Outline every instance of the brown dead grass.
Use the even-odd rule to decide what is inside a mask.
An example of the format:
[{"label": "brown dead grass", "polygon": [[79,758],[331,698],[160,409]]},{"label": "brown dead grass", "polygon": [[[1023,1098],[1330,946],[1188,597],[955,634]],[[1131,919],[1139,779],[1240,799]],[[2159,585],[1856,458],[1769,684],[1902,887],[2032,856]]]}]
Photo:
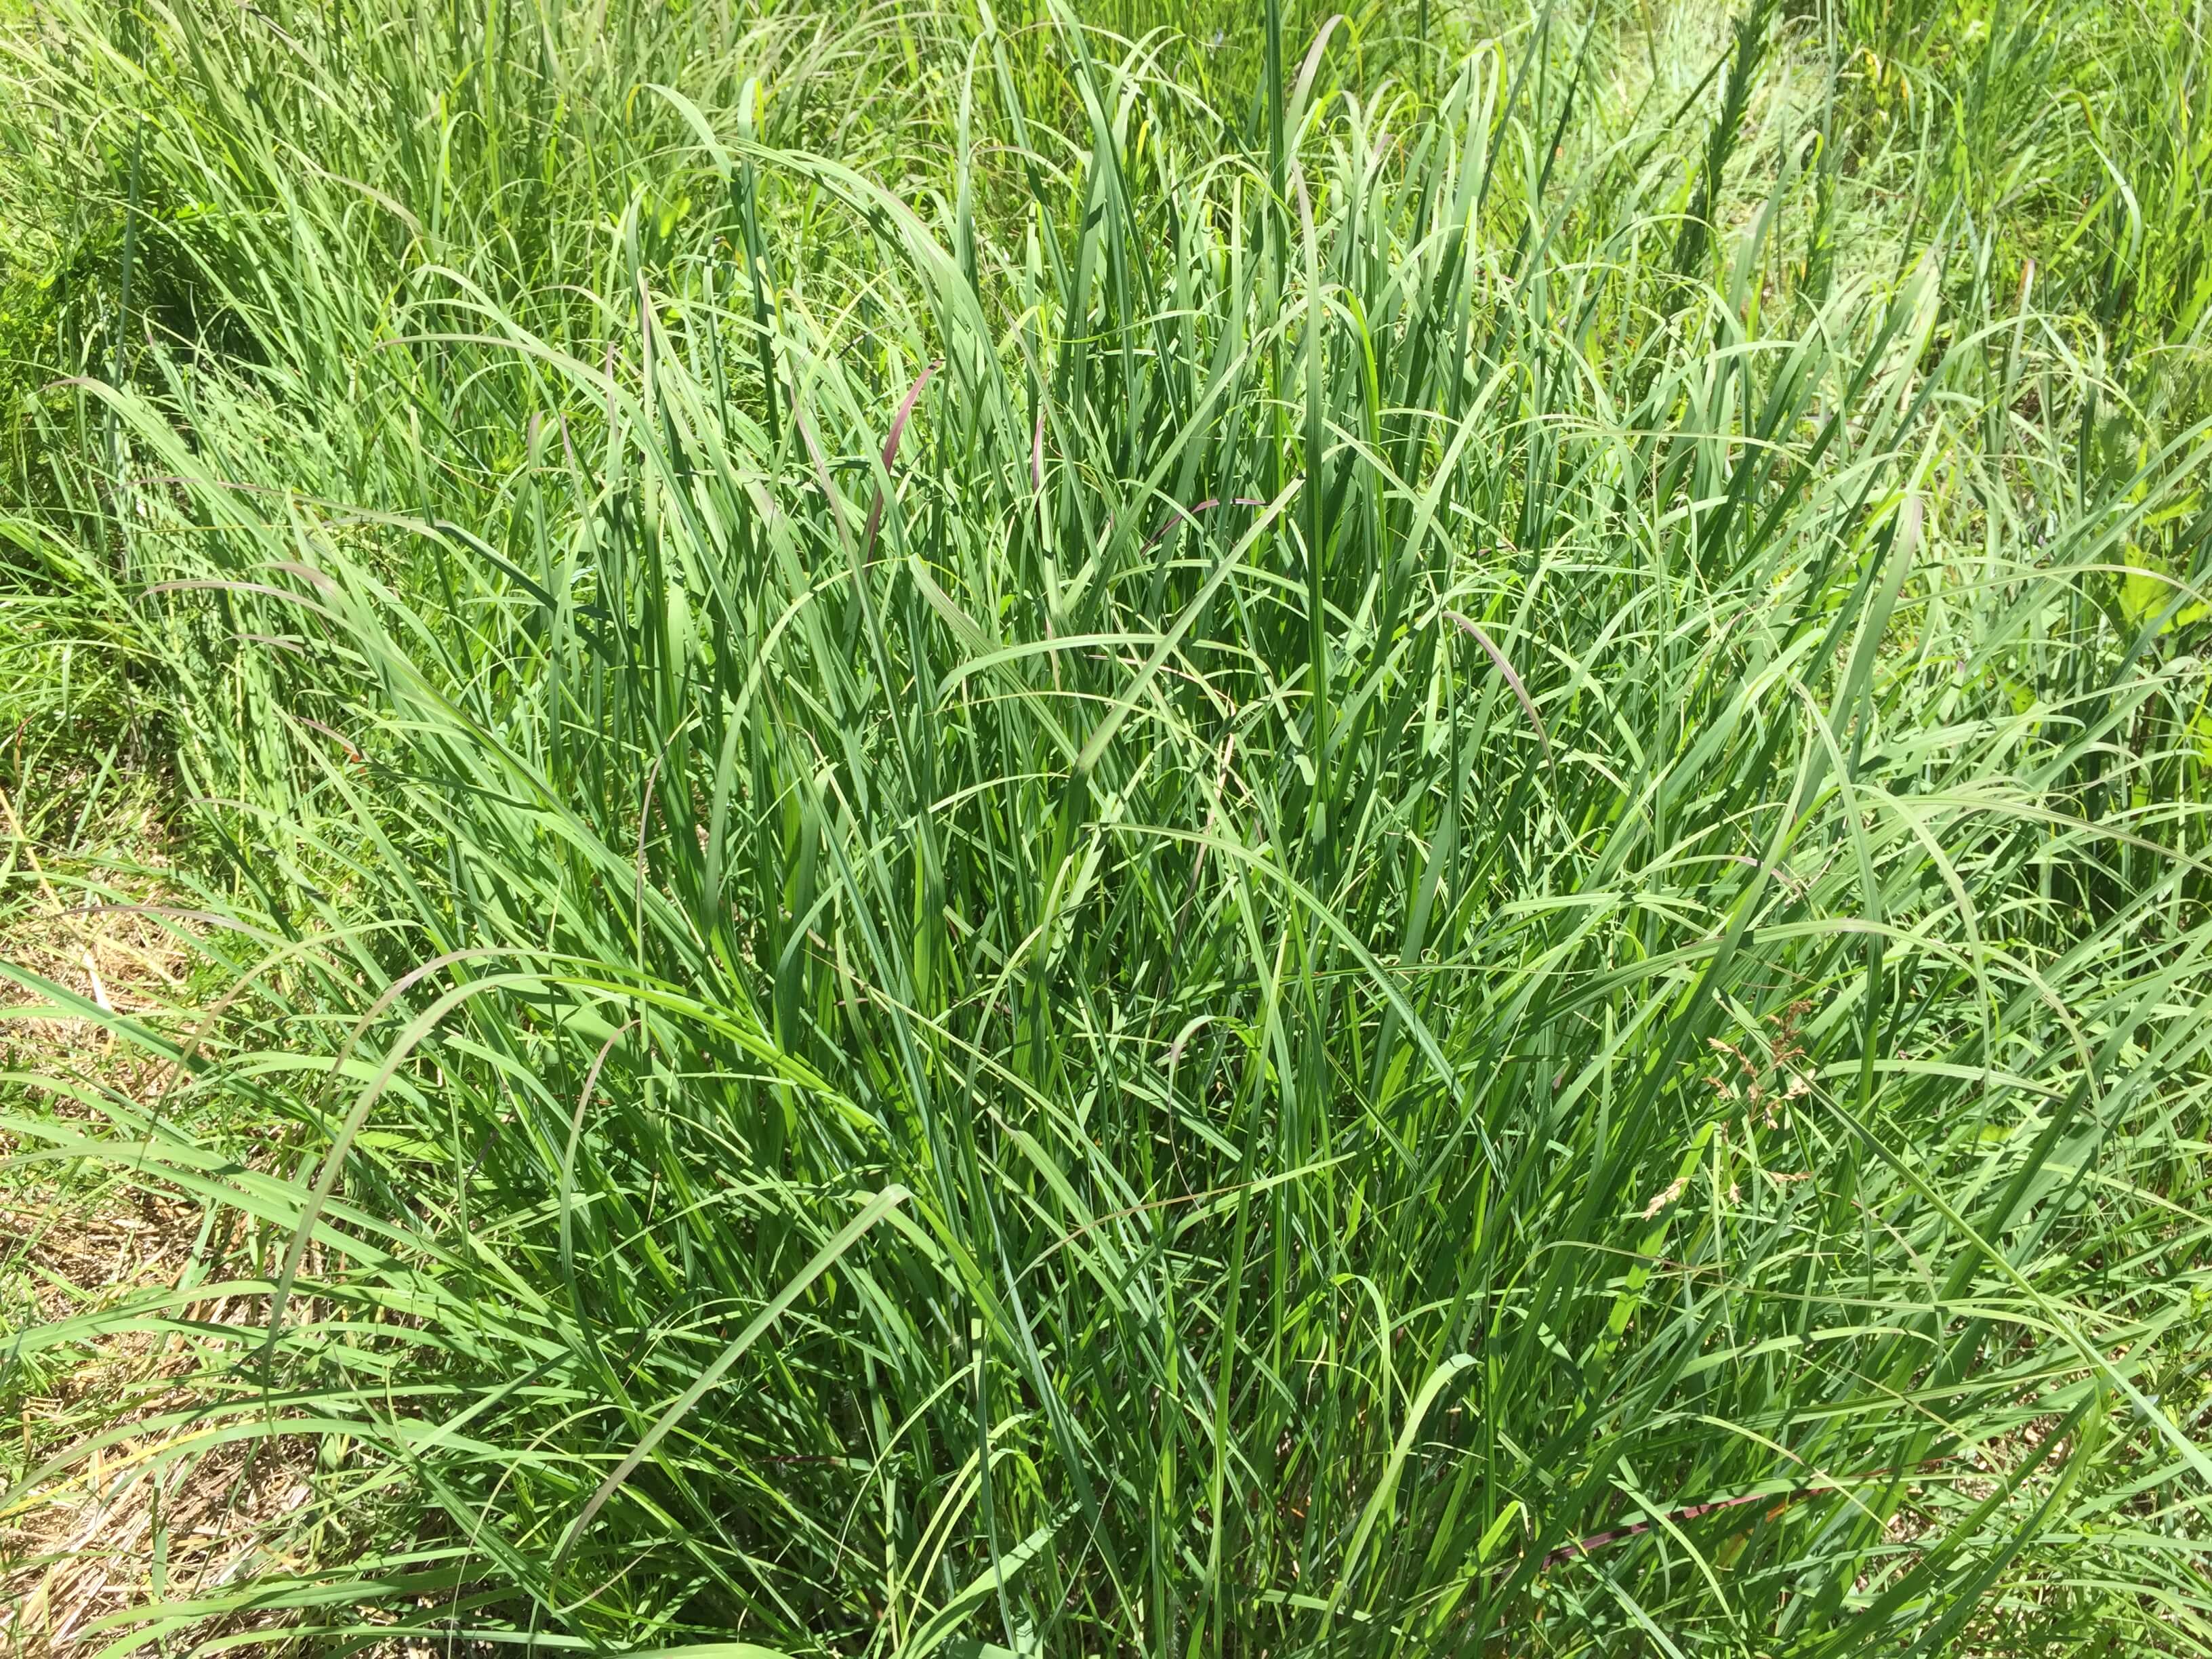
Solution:
[{"label": "brown dead grass", "polygon": [[[214,1299],[189,1310],[194,1321],[239,1328],[239,1340],[131,1332],[90,1335],[29,1383],[9,1378],[13,1424],[1,1424],[0,1492],[34,1476],[0,1516],[0,1655],[34,1659],[94,1650],[122,1632],[101,1621],[306,1564],[293,1546],[312,1494],[313,1443],[279,1434],[208,1447],[206,1427],[164,1422],[212,1400],[201,1382],[217,1351],[243,1352],[267,1316],[258,1296]],[[115,1309],[177,1287],[228,1237],[209,1237],[205,1207],[142,1178],[107,1179],[50,1161],[9,1168],[19,1146],[0,1131],[0,1288],[9,1323],[36,1324]],[[167,1026],[181,1022],[186,981],[186,947],[161,915],[125,905],[70,902],[52,859],[24,835],[14,803],[0,794],[0,848],[19,876],[13,906],[0,909],[0,957],[107,1010]],[[121,1046],[94,1020],[26,1012],[46,1005],[11,982],[0,984],[0,1065],[80,1080],[143,1110],[154,1108],[173,1081],[173,1067]],[[147,873],[121,896],[144,906],[161,903],[164,849],[156,822],[148,814],[128,828],[133,863]],[[85,1109],[63,1096],[40,1095],[33,1109],[83,1120]],[[282,1644],[287,1618],[274,1613],[258,1626]],[[232,1618],[226,1632],[256,1627]]]},{"label": "brown dead grass", "polygon": [[[312,1495],[313,1449],[301,1440],[276,1437],[202,1449],[202,1431],[167,1425],[78,1454],[77,1447],[100,1431],[176,1413],[202,1399],[184,1382],[199,1362],[126,1339],[117,1344],[100,1343],[42,1405],[59,1419],[43,1425],[68,1465],[36,1486],[0,1528],[0,1644],[28,1659],[74,1652],[94,1640],[95,1622],[162,1601],[204,1595],[267,1571],[297,1571],[308,1563],[287,1543]],[[258,1629],[282,1641],[289,1620],[274,1615],[227,1619],[224,1631]],[[111,1626],[97,1635],[101,1643],[120,1633]]]}]

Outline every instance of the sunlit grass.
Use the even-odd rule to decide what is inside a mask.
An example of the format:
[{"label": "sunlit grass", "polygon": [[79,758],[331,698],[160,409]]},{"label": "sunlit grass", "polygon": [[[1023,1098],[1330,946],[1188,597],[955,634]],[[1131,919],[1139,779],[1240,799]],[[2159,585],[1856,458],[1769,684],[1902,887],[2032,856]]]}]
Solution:
[{"label": "sunlit grass", "polygon": [[[23,1170],[93,1167],[205,1209],[186,1280],[15,1334],[6,1388],[27,1400],[63,1358],[128,1324],[198,1354],[186,1401],[112,1435],[314,1449],[303,1547],[240,1583],[161,1585],[98,1627],[118,1652],[289,1607],[333,1651],[389,1626],[624,1652],[726,1641],[797,1654],[1895,1653],[2205,1648],[2205,827],[2203,262],[2186,228],[2191,138],[2095,135],[2035,101],[2057,75],[2202,100],[2202,30],[2174,13],[2135,19],[2088,58],[2089,14],[1920,14],[1921,44],[1857,13],[1472,17],[1401,3],[1322,32],[1255,23],[1233,40],[891,5],[860,19],[613,7],[149,11],[125,24],[60,3],[13,38],[16,126],[36,163],[110,210],[134,271],[17,421],[13,580],[41,613],[111,632],[136,717],[156,720],[189,846],[158,912],[196,965],[173,1016],[122,1013],[21,966],[15,981],[163,1063],[157,1094],[32,1066],[0,1115]],[[2011,145],[2126,184],[2069,211],[1987,173]],[[26,1435],[0,1513],[40,1503],[100,1441]],[[255,1297],[255,1335],[199,1318],[213,1296]],[[1980,20],[1972,65],[1925,31]]]}]

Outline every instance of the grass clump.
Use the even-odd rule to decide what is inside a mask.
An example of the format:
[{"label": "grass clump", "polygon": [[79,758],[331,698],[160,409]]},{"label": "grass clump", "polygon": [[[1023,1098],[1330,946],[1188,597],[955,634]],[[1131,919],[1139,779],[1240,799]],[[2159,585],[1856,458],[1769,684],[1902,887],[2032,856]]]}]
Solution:
[{"label": "grass clump", "polygon": [[[114,629],[189,824],[154,915],[194,964],[160,1011],[120,1010],[22,964],[9,977],[157,1063],[158,1090],[59,1062],[20,1068],[4,1119],[20,1171],[94,1167],[205,1218],[185,1276],[15,1335],[8,1389],[118,1328],[158,1331],[193,1362],[120,1436],[177,1468],[240,1441],[310,1457],[289,1551],[149,1595],[88,1625],[118,1652],[288,1619],[321,1651],[416,1636],[626,1651],[731,1642],[785,1653],[1885,1653],[2205,1647],[2204,884],[2206,424],[2180,366],[2203,361],[2197,254],[2172,210],[2188,140],[2097,152],[2124,187],[2063,233],[1978,170],[2026,132],[2076,167],[2094,137],[2025,97],[2051,67],[2201,100],[2202,28],[2164,13],[2085,61],[2104,10],[1982,13],[1979,58],[1936,49],[1895,70],[1950,127],[1900,138],[1887,77],[1918,35],[1848,10],[1471,15],[1407,5],[1206,46],[1132,17],[629,7],[79,11],[64,0],[14,37],[27,179],[68,179],[199,297],[183,325],[116,305],[100,371],[25,407],[19,449],[46,469],[10,526],[24,590]],[[0,1513],[68,1489],[103,1439],[27,1437]]]}]

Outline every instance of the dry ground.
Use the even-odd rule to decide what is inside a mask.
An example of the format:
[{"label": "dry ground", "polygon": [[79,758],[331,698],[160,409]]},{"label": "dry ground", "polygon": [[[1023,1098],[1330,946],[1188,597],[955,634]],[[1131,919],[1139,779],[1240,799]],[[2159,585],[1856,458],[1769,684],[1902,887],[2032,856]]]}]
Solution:
[{"label": "dry ground", "polygon": [[[311,1455],[296,1440],[248,1438],[207,1447],[210,1431],[189,1419],[204,1401],[208,1352],[174,1336],[103,1330],[26,1362],[13,1339],[0,1353],[0,1401],[12,1418],[0,1469],[0,1654],[29,1656],[96,1650],[121,1632],[103,1620],[158,1601],[179,1600],[272,1566],[300,1566],[287,1523],[308,1500]],[[202,1204],[111,1171],[40,1157],[24,1139],[0,1131],[0,1330],[9,1339],[58,1321],[122,1311],[197,1283],[222,1246]],[[42,854],[9,801],[0,800],[0,827],[12,878],[0,916],[0,959],[112,1010],[163,1022],[177,1019],[187,982],[184,951],[167,927],[145,911],[86,904],[51,848]],[[173,1068],[120,1048],[90,1020],[33,1014],[33,994],[9,981],[0,986],[0,1068],[76,1077],[100,1093],[145,1109],[163,1104]],[[144,810],[125,833],[143,876],[124,896],[158,903],[165,851],[158,822]],[[91,1119],[81,1103],[9,1082],[0,1111]],[[229,1296],[191,1308],[206,1327],[254,1327],[265,1314],[258,1297]]]}]

